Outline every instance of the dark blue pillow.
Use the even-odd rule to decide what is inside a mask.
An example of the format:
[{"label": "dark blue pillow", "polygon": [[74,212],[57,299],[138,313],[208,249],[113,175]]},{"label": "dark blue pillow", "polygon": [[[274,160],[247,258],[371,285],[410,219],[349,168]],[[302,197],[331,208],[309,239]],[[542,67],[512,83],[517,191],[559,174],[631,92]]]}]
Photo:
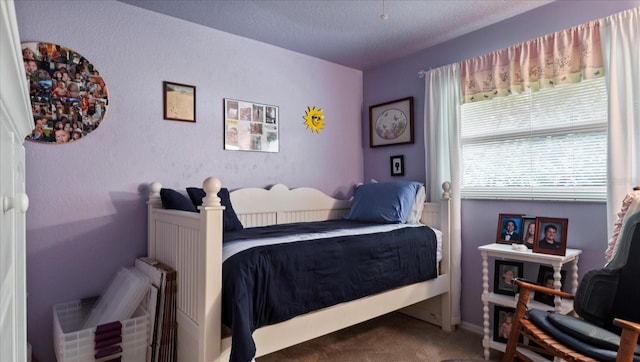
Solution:
[{"label": "dark blue pillow", "polygon": [[168,209],[182,210],[184,211],[197,212],[197,210],[194,206],[190,199],[184,195],[172,189],[162,188],[160,192],[161,199],[163,208]]},{"label": "dark blue pillow", "polygon": [[[226,207],[223,213],[223,227],[225,232],[241,230],[244,228],[233,208],[230,199],[228,188],[221,188],[217,195],[221,200],[221,205]],[[206,194],[202,188],[190,187],[186,189],[193,206],[197,209],[197,207],[202,205],[202,201]]]}]

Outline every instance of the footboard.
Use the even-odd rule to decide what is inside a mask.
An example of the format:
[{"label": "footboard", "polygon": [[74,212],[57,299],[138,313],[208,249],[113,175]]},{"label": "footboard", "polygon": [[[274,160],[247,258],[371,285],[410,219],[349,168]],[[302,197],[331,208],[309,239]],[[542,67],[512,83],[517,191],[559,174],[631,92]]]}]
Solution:
[{"label": "footboard", "polygon": [[203,187],[208,196],[204,199],[199,214],[190,212],[162,209],[160,194],[161,185],[155,182],[150,185],[150,196],[148,204],[148,256],[168,265],[176,270],[178,290],[177,296],[178,350],[177,361],[214,361],[220,356],[221,327],[221,276],[222,254],[222,215],[224,208],[220,204],[220,199],[216,196],[220,188],[220,181],[211,178],[204,181]]},{"label": "footboard", "polygon": [[443,233],[442,238],[442,257],[438,267],[439,274],[438,278],[442,284],[446,285],[446,292],[439,294],[436,298],[431,298],[402,309],[401,312],[427,322],[441,326],[444,331],[453,331],[454,327],[452,323],[450,286],[452,277],[450,268],[451,258],[451,248],[450,237],[451,233],[450,222],[450,183],[445,181],[442,185],[443,193],[440,202],[426,202],[422,214],[421,223],[437,229]]}]

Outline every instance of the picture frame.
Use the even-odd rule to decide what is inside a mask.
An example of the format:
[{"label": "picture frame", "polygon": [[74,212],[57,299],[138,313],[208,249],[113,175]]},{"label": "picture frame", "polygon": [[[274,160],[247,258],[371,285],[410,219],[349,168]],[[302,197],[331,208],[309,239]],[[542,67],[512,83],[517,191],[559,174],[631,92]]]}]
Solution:
[{"label": "picture frame", "polygon": [[517,292],[517,287],[514,280],[516,278],[522,278],[524,274],[524,263],[520,262],[504,260],[496,260],[494,266],[494,284],[493,293],[514,296]]},{"label": "picture frame", "polygon": [[[506,244],[521,243],[521,236],[522,215],[518,214],[499,214],[498,221],[496,241],[497,243]],[[510,225],[513,225],[513,230],[510,230]]]},{"label": "picture frame", "polygon": [[414,104],[413,97],[407,97],[392,101],[374,105],[369,107],[369,121],[370,147],[374,147],[389,146],[403,144],[414,144]]},{"label": "picture frame", "polygon": [[390,164],[391,176],[404,176],[404,156],[402,155],[398,155],[394,156],[390,156]]},{"label": "picture frame", "polygon": [[163,81],[163,116],[165,120],[170,120],[190,122],[196,122],[196,86],[166,81]]},{"label": "picture frame", "polygon": [[533,252],[547,254],[564,256],[566,252],[567,233],[568,223],[568,219],[564,218],[556,218],[538,217],[536,220],[536,230],[538,234],[537,241],[534,243]]},{"label": "picture frame", "polygon": [[[511,327],[513,319],[515,312],[515,308],[498,305],[494,305],[493,326],[493,340],[497,342],[507,343],[509,335],[511,331]],[[521,335],[519,339],[521,343],[523,340]]]},{"label": "picture frame", "polygon": [[23,63],[29,89],[33,127],[30,133],[26,135],[25,140],[33,142],[49,144],[64,144],[80,141],[99,129],[104,124],[110,105],[110,100],[107,83],[95,65],[78,52],[63,45],[46,42],[23,42],[21,46]]},{"label": "picture frame", "polygon": [[224,150],[231,150],[267,152],[279,152],[279,106],[261,103],[225,98],[223,102],[224,128]]},{"label": "picture frame", "polygon": [[522,226],[521,239],[521,243],[526,246],[528,249],[532,250],[535,243],[538,239],[538,234],[536,228],[536,216],[531,216],[523,215],[521,224]]},{"label": "picture frame", "polygon": [[[554,284],[555,280],[554,275],[554,270],[552,267],[545,265],[540,265],[537,278],[537,284],[543,286],[551,288],[555,288]],[[533,299],[544,304],[551,306],[555,306],[555,301],[554,303],[555,296],[548,294],[537,292],[535,292]],[[566,277],[566,270],[561,270],[561,286],[560,290],[563,291],[565,290]]]}]

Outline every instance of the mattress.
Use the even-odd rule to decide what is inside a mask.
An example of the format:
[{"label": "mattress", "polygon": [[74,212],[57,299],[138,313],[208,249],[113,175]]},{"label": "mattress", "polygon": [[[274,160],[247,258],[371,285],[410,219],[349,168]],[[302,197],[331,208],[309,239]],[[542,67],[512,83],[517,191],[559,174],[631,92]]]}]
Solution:
[{"label": "mattress", "polygon": [[255,356],[255,345],[252,338],[253,331],[261,326],[278,323],[309,312],[437,277],[437,263],[436,259],[438,240],[437,233],[432,229],[423,225],[389,224],[371,224],[342,220],[278,225],[245,229],[237,232],[225,233],[223,249],[224,257],[222,272],[222,322],[231,329],[232,337],[231,361],[249,361]]},{"label": "mattress", "polygon": [[[320,231],[316,230],[310,232],[308,228],[300,227],[300,225],[321,224],[334,225],[334,221],[314,223],[301,223],[277,225],[278,229],[271,226],[252,228],[248,228],[241,231],[225,234],[223,246],[223,254],[222,258],[223,262],[233,255],[249,248],[256,246],[293,242],[303,240],[317,239],[360,234],[366,234],[389,231],[407,227],[420,227],[426,225],[418,224],[380,224],[358,223],[349,221],[347,224],[337,223],[335,228],[331,225],[329,229]],[[436,262],[442,261],[442,247],[443,233],[438,229],[430,227],[435,234],[437,243],[436,248]],[[276,231],[271,234],[268,230],[284,230],[283,227],[287,228],[291,227],[291,231]],[[248,230],[253,231],[257,230],[266,231],[266,235],[259,232],[248,233],[244,230]],[[361,227],[354,228],[353,226],[361,224]]]}]

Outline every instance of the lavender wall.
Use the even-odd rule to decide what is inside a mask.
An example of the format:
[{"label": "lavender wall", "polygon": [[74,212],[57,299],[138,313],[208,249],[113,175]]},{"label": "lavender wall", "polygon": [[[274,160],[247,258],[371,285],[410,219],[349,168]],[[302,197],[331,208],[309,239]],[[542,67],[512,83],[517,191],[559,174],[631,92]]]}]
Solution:
[{"label": "lavender wall", "polygon": [[[181,188],[201,185],[203,179],[213,175],[219,177],[225,187],[265,186],[282,182],[291,187],[311,186],[337,197],[350,197],[354,183],[362,181],[363,154],[361,136],[362,72],[113,1],[18,1],[16,7],[21,40],[50,42],[70,47],[91,61],[103,75],[109,88],[110,107],[101,127],[80,141],[65,145],[26,143],[27,189],[31,202],[27,217],[28,338],[34,349],[34,356],[41,362],[53,361],[52,326],[52,305],[99,294],[119,267],[132,265],[136,257],[146,255],[146,183],[158,180],[168,187]],[[223,151],[222,120],[223,98],[232,98],[280,106],[280,153]],[[197,89],[197,123],[167,121],[162,118],[162,84],[164,80],[195,85]],[[311,133],[303,124],[307,105],[324,108],[326,125],[320,134]]]},{"label": "lavender wall", "polygon": [[[368,145],[368,106],[412,95],[415,103],[415,145],[374,148],[365,148],[364,169],[364,179],[376,178],[383,181],[389,179],[389,156],[405,154],[405,180],[425,180],[424,121],[424,80],[418,78],[418,71],[453,63],[613,14],[639,5],[639,1],[557,1],[526,13],[399,60],[364,72],[364,95],[362,124],[364,145]],[[604,203],[536,202],[514,202],[471,200],[462,200],[462,321],[472,327],[482,326],[481,281],[480,277],[481,267],[480,257],[477,247],[495,241],[498,213],[521,213],[541,216],[569,218],[568,247],[583,249],[584,253],[580,260],[581,276],[584,271],[602,266],[604,262],[603,256],[607,241],[606,207]],[[525,273],[531,278],[537,277],[537,266],[525,266]]]}]

